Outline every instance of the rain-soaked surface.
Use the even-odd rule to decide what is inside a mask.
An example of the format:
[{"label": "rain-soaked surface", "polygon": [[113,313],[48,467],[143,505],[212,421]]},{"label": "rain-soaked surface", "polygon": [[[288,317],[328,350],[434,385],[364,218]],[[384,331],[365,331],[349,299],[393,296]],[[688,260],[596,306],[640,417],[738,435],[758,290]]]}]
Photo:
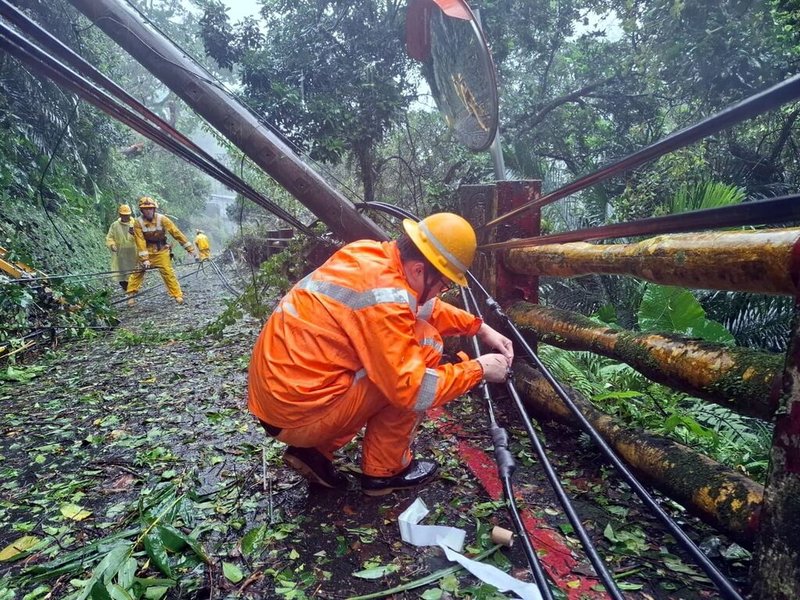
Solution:
[{"label": "rain-soaked surface", "polygon": [[[213,338],[204,329],[219,316],[232,296],[209,267],[182,280],[187,302],[179,307],[159,291],[144,296],[135,307],[121,309],[121,325],[113,332],[58,348],[54,354],[17,367],[15,380],[0,384],[0,600],[15,598],[341,598],[376,592],[411,582],[451,565],[437,547],[416,548],[401,541],[396,517],[419,496],[432,511],[423,523],[457,526],[467,530],[465,553],[473,556],[491,547],[487,531],[494,525],[513,529],[505,507],[488,493],[466,447],[492,454],[484,410],[477,399],[462,398],[422,427],[415,452],[439,461],[441,477],[425,488],[375,499],[363,495],[358,490],[358,446],[352,443],[337,460],[337,466],[351,474],[352,486],[346,493],[314,489],[281,463],[282,444],[268,440],[246,411],[247,364],[261,323],[244,317]],[[628,598],[713,598],[719,595],[697,568],[688,563],[674,543],[584,440],[571,430],[544,423],[542,433],[551,458],[587,529]],[[591,581],[592,569],[533,456],[523,431],[500,399],[497,421],[509,428],[518,468],[515,480],[521,510],[536,523],[535,545],[548,571],[557,555],[568,555],[573,562],[557,577],[563,598],[605,597]],[[679,522],[741,584],[746,573],[746,552],[701,526],[667,502]],[[395,598],[505,598],[462,571],[420,588],[394,594]],[[522,579],[533,580],[519,543],[485,559]]]}]

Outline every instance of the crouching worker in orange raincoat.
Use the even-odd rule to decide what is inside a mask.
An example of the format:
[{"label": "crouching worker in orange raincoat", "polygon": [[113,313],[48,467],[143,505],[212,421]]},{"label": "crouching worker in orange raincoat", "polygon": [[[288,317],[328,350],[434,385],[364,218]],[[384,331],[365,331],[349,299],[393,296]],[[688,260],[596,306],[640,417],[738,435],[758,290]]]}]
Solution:
[{"label": "crouching worker in orange raincoat", "polygon": [[[512,342],[471,314],[435,297],[453,284],[466,285],[465,273],[472,262],[476,248],[476,235],[467,221],[452,213],[437,213],[418,223],[404,220],[405,234],[395,242],[361,241],[344,246],[316,270],[295,285],[280,302],[256,341],[249,368],[248,407],[271,436],[288,445],[283,461],[313,483],[330,488],[346,488],[348,479],[331,465],[332,453],[347,444],[366,426],[363,442],[361,488],[367,495],[378,496],[428,483],[437,473],[436,462],[414,458],[410,447],[427,410],[450,402],[482,381],[503,382],[513,358]],[[443,336],[476,335],[493,353],[455,364],[440,364]]]}]

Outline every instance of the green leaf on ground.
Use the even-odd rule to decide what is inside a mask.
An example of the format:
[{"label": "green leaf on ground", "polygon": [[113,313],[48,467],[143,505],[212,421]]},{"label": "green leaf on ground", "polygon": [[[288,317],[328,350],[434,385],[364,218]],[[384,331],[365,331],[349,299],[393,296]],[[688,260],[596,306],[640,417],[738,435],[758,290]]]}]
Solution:
[{"label": "green leaf on ground", "polygon": [[63,516],[74,521],[81,521],[93,514],[78,505],[69,503],[61,506],[60,511]]},{"label": "green leaf on ground", "polygon": [[390,564],[370,568],[355,572],[351,575],[363,579],[378,579],[386,575],[394,572],[398,570],[398,565]]},{"label": "green leaf on ground", "polygon": [[239,567],[231,563],[225,562],[222,563],[223,569],[223,573],[226,578],[232,583],[238,583],[244,578],[244,574]]}]

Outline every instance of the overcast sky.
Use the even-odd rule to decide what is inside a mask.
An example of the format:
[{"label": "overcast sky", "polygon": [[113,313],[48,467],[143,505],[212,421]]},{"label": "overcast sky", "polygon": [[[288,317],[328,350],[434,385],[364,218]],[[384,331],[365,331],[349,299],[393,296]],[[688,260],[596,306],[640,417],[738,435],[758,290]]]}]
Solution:
[{"label": "overcast sky", "polygon": [[228,14],[230,17],[232,24],[247,16],[258,17],[258,11],[260,7],[256,0],[222,0],[224,5],[229,8]]}]

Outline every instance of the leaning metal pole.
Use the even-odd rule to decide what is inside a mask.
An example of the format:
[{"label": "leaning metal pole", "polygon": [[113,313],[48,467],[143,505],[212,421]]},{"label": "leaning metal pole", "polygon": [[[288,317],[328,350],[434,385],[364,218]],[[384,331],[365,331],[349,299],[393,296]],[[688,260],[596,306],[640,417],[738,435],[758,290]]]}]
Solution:
[{"label": "leaning metal pole", "polygon": [[352,203],[332,187],[250,112],[208,77],[199,65],[153,28],[145,24],[132,8],[120,0],[69,0],[73,5],[189,105],[193,109],[326,224],[334,234],[346,241],[366,238],[384,240],[389,238],[380,227],[356,210]]}]

